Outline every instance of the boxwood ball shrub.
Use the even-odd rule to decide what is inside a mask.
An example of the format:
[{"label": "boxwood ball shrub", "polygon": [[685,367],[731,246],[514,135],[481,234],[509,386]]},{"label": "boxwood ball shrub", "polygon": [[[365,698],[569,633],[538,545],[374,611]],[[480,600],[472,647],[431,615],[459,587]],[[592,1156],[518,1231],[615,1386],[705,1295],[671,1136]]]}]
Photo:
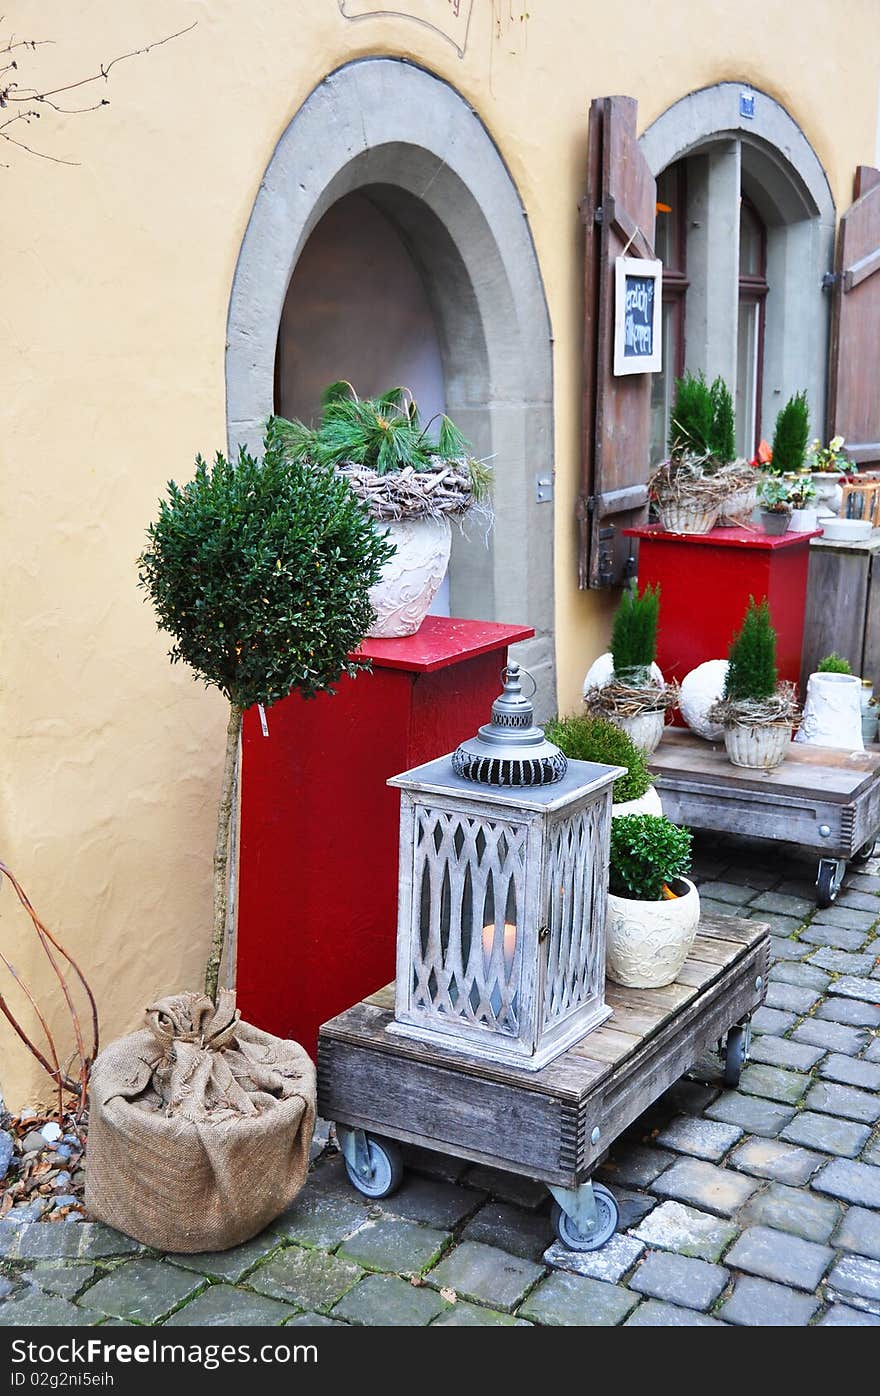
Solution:
[{"label": "boxwood ball shrub", "polygon": [[226,926],[229,829],[238,745],[244,709],[256,704],[268,706],[296,689],[306,699],[329,690],[342,674],[354,675],[361,666],[347,658],[362,640],[374,616],[368,593],[394,549],[378,534],[348,485],[327,466],[285,459],[270,428],[262,460],[242,449],[234,462],[218,453],[211,466],[199,455],[192,480],[182,486],[171,480],[138,562],[138,581],[156,611],[157,625],[171,636],[170,662],[186,662],[201,681],[222,691],[230,706],[214,862],[214,928],[205,982],[206,993],[215,998]]},{"label": "boxwood ball shrub", "polygon": [[631,814],[612,819],[610,850],[610,891],[615,895],[638,900],[655,901],[662,899],[664,886],[687,873],[691,863],[692,834],[690,830],[673,825],[666,817],[647,814]]},{"label": "boxwood ball shrub", "polygon": [[852,675],[852,669],[850,663],[844,658],[835,652],[832,652],[821,660],[817,667],[817,672],[824,673],[836,673],[846,675]]},{"label": "boxwood ball shrub", "polygon": [[613,798],[616,803],[637,799],[644,795],[651,783],[646,755],[625,732],[606,719],[581,715],[553,719],[545,725],[545,734],[548,740],[556,744],[569,759],[626,767],[626,774],[618,777],[613,786]]}]

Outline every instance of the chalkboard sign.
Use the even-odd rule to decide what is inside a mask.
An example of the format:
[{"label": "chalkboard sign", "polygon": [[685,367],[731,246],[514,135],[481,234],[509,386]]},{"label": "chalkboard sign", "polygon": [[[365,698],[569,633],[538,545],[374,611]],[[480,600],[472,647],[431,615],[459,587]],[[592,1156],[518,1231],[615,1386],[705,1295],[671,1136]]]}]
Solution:
[{"label": "chalkboard sign", "polygon": [[617,375],[661,371],[661,351],[662,267],[661,261],[621,256],[615,260],[615,327],[613,372]]}]

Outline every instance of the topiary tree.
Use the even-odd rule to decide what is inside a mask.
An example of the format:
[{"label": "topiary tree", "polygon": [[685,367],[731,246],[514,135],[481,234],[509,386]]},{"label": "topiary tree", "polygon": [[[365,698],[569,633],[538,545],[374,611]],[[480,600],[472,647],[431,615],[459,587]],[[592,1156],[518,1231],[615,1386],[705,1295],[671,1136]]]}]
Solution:
[{"label": "topiary tree", "polygon": [[612,819],[610,842],[609,887],[613,895],[639,900],[657,901],[666,896],[674,896],[669,884],[689,871],[691,860],[692,835],[689,829],[676,826],[664,816],[645,814],[631,814]]},{"label": "topiary tree", "polygon": [[714,423],[714,407],[711,392],[702,373],[696,376],[688,372],[681,378],[676,380],[674,401],[671,415],[668,439],[669,452],[674,455],[688,448],[701,455],[710,455]]},{"label": "topiary tree", "polygon": [[732,636],[728,653],[728,667],[723,698],[731,701],[748,700],[761,700],[771,698],[777,690],[776,633],[771,623],[767,599],[758,604],[751,598],[740,630]]},{"label": "topiary tree", "polygon": [[634,671],[649,670],[655,658],[660,596],[659,586],[647,586],[640,594],[635,581],[624,590],[613,624],[611,646],[614,675],[625,680]]},{"label": "topiary tree", "polygon": [[293,690],[308,698],[327,690],[344,674],[355,674],[361,666],[348,657],[362,639],[375,615],[367,594],[394,548],[379,537],[347,484],[327,468],[284,459],[270,429],[261,461],[242,449],[234,463],[218,453],[212,466],[198,456],[194,478],[182,487],[171,481],[138,563],[138,581],[156,610],[158,627],[172,635],[171,662],[185,661],[206,686],[219,688],[230,704],[214,857],[213,931],[205,979],[205,992],[215,999],[227,920],[229,836],[236,763],[243,711],[256,703],[267,707]]},{"label": "topiary tree", "polygon": [[779,473],[795,473],[803,468],[809,436],[809,412],[806,391],[791,397],[777,415],[772,446],[772,469]]},{"label": "topiary tree", "polygon": [[711,440],[711,454],[724,464],[732,462],[736,456],[735,433],[735,417],[733,399],[730,390],[720,375],[713,382],[710,389],[713,411],[713,422]]},{"label": "topiary tree", "polygon": [[581,715],[553,718],[545,726],[545,734],[548,740],[556,744],[568,758],[624,768],[626,773],[618,777],[613,786],[613,798],[616,804],[638,799],[645,794],[651,783],[646,754],[635,745],[627,733],[606,719]]}]

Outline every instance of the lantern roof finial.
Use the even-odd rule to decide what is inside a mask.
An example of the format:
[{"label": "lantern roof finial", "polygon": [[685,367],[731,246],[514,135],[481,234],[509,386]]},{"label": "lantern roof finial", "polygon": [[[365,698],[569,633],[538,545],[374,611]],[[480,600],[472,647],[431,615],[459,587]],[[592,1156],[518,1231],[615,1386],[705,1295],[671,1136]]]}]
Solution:
[{"label": "lantern roof finial", "polygon": [[505,786],[550,785],[562,779],[567,769],[567,759],[558,747],[546,740],[542,727],[534,725],[534,710],[531,697],[522,691],[520,665],[511,661],[502,672],[503,691],[493,703],[491,722],[482,726],[476,736],[463,742],[452,756],[452,764],[456,774],[475,783]]}]

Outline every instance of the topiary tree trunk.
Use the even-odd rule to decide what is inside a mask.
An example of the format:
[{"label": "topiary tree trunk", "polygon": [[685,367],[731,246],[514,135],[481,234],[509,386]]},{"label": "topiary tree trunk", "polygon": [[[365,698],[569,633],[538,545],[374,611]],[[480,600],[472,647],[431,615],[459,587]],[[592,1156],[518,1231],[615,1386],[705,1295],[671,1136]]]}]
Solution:
[{"label": "topiary tree trunk", "polygon": [[394,549],[378,534],[348,485],[328,467],[285,458],[270,424],[261,461],[242,450],[234,464],[219,453],[211,467],[199,456],[194,478],[182,488],[172,481],[139,561],[139,582],[155,608],[158,627],[172,635],[171,662],[186,661],[205,685],[217,687],[230,702],[214,854],[213,926],[204,989],[215,1001],[228,917],[230,834],[237,757],[244,710],[258,703],[266,707],[295,690],[307,699],[330,690],[343,673],[354,675],[365,666],[348,658],[362,640],[374,616],[368,593]]}]

